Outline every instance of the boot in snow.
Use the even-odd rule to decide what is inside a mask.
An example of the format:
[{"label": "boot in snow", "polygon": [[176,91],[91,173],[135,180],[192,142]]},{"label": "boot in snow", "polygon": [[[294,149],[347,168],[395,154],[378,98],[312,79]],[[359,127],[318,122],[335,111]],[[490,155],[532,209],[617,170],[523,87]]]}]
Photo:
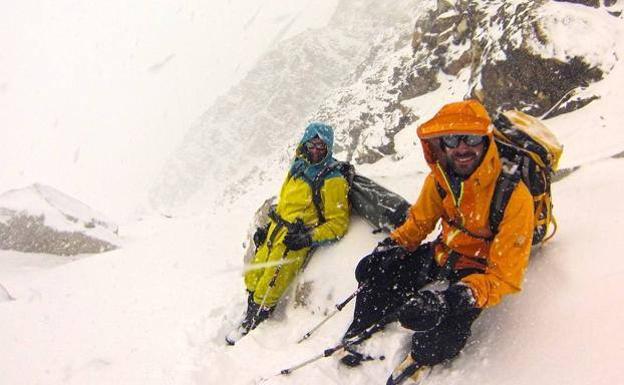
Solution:
[{"label": "boot in snow", "polygon": [[348,367],[355,367],[359,366],[362,362],[367,361],[375,360],[376,359],[383,360],[386,358],[383,355],[375,357],[362,352],[360,348],[356,345],[350,345],[345,347],[341,354],[339,359],[342,364]]},{"label": "boot in snow", "polygon": [[409,353],[402,363],[397,366],[388,379],[386,385],[397,385],[401,384],[406,385],[421,385],[430,372],[432,367],[418,365],[411,356]]},{"label": "boot in snow", "polygon": [[364,361],[366,357],[355,348],[355,346],[350,346],[345,348],[340,357],[340,362],[344,365],[348,367],[355,367],[360,365],[362,361]]},{"label": "boot in snow", "polygon": [[259,324],[270,316],[274,309],[262,306],[261,306],[253,301],[253,293],[250,293],[248,301],[248,305],[245,317],[240,326],[235,329],[226,335],[225,340],[228,345],[234,345],[243,337],[249,333],[249,331],[255,329]]}]

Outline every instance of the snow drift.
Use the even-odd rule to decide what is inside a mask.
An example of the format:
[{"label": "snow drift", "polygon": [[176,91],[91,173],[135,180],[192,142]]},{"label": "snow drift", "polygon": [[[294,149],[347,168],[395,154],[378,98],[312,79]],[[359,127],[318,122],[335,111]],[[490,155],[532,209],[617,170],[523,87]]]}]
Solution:
[{"label": "snow drift", "polygon": [[[198,184],[180,187],[184,196],[204,186],[212,196],[222,197],[222,190],[209,191],[211,185],[222,186],[234,181],[233,193],[216,202],[202,198],[189,203],[191,216],[148,215],[124,225],[124,248],[78,260],[50,261],[51,256],[0,250],[0,384],[221,384],[254,384],[264,377],[272,384],[382,384],[408,348],[410,333],[394,324],[365,344],[366,351],[387,357],[350,371],[328,357],[288,376],[272,376],[281,370],[318,354],[338,341],[351,319],[352,305],[347,307],[302,345],[294,342],[356,287],[352,268],[383,236],[355,217],[345,238],[333,246],[318,250],[272,318],[234,347],[224,346],[223,337],[241,315],[245,299],[242,279],[244,243],[249,222],[258,206],[277,191],[292,153],[277,145],[277,158],[254,157],[243,171],[252,173],[245,184],[224,171],[222,180],[210,180],[202,150],[214,150],[221,165],[236,168],[247,149],[212,148],[198,144],[181,163],[184,175]],[[533,253],[523,292],[505,299],[504,303],[482,315],[466,348],[457,360],[435,369],[428,384],[532,385],[559,382],[575,385],[620,383],[623,376],[624,340],[622,334],[624,291],[620,290],[624,261],[620,256],[624,241],[620,231],[624,210],[618,199],[624,184],[623,164],[624,132],[621,128],[624,70],[620,58],[624,56],[621,3],[596,2],[598,9],[570,3],[544,2],[551,10],[547,26],[554,37],[549,59],[590,54],[586,62],[605,70],[603,80],[588,84],[579,94],[594,101],[579,109],[545,121],[565,146],[561,166],[570,173],[552,186],[559,231],[555,238]],[[359,143],[390,143],[384,133],[391,131],[395,154],[383,153],[375,163],[358,165],[358,171],[414,201],[427,169],[415,139],[416,119],[399,130],[363,130]],[[471,92],[471,72],[464,70],[454,75],[438,74],[438,88],[400,102],[420,119],[427,119],[445,102],[460,99]],[[362,83],[344,89],[357,100],[369,100],[365,85],[381,90],[376,78],[352,76]],[[383,66],[397,58],[388,56],[386,61],[365,64],[357,73],[386,74]],[[491,1],[479,5],[516,7],[529,1]],[[299,125],[283,131],[284,141],[299,139]],[[589,37],[593,25],[607,35],[603,41]],[[428,9],[457,1],[421,2]],[[411,50],[410,38],[399,41],[398,49]],[[298,286],[307,288],[304,300],[295,300]],[[370,107],[379,112],[387,105],[372,101]],[[289,24],[277,16],[279,25]],[[247,137],[231,131],[232,137]],[[132,148],[140,154],[142,146]]]}]

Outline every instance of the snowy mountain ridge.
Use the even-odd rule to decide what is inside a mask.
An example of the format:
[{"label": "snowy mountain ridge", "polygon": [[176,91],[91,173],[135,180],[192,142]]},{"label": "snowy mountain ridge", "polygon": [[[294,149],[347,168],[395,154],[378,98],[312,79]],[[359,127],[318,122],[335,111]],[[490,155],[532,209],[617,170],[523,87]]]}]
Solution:
[{"label": "snowy mountain ridge", "polygon": [[[359,164],[375,162],[388,155],[397,160],[407,155],[395,149],[395,136],[415,125],[430,112],[423,108],[422,97],[436,98],[448,91],[453,99],[472,97],[481,99],[491,112],[513,108],[534,114],[551,116],[583,107],[598,96],[587,91],[588,85],[604,77],[613,67],[617,59],[613,53],[618,37],[616,25],[622,20],[613,14],[616,5],[594,9],[586,6],[548,1],[495,1],[478,3],[460,0],[454,1],[405,2],[390,8],[368,3],[340,2],[327,28],[308,31],[283,42],[265,56],[243,81],[202,116],[169,162],[162,177],[151,192],[152,202],[164,208],[183,204],[197,194],[195,202],[207,199],[232,200],[267,179],[282,178],[267,172],[277,164],[281,170],[287,165],[301,128],[309,121],[328,121],[336,128],[336,156]],[[233,163],[227,160],[237,156],[239,148],[246,156]],[[584,36],[583,45],[572,36]],[[218,154],[228,154],[223,160]]]},{"label": "snowy mountain ridge", "polygon": [[[219,199],[226,189],[236,192],[259,180],[258,174],[276,162],[283,166],[290,160],[284,158],[284,150],[298,142],[297,135],[326,94],[341,84],[369,53],[371,42],[384,31],[413,24],[412,18],[423,6],[419,1],[401,0],[388,7],[383,3],[369,0],[355,2],[342,0],[338,5],[328,25],[323,28],[309,30],[284,41],[263,56],[245,78],[226,95],[219,99],[188,132],[182,144],[169,161],[151,193],[152,202],[157,206],[169,207],[185,203],[195,194],[200,194],[199,200]],[[286,156],[290,158],[290,150]]]},{"label": "snowy mountain ridge", "polygon": [[[458,1],[451,5],[443,2],[419,17],[411,37],[411,46],[405,43],[406,35],[395,37],[404,43],[391,46],[386,44],[349,85],[338,90],[324,102],[313,119],[334,122],[343,156],[358,163],[372,163],[385,156],[402,157],[395,149],[394,136],[404,129],[422,121],[421,115],[430,113],[422,108],[422,99],[445,90],[455,100],[471,97],[480,99],[492,113],[508,109],[519,109],[537,116],[551,116],[582,107],[598,97],[586,92],[587,87],[612,70],[617,57],[613,54],[618,37],[615,26],[619,21],[614,17],[604,17],[608,12],[563,3],[543,2],[476,2]],[[566,35],[558,32],[564,24],[568,34],[584,36],[588,44],[577,44]]]}]

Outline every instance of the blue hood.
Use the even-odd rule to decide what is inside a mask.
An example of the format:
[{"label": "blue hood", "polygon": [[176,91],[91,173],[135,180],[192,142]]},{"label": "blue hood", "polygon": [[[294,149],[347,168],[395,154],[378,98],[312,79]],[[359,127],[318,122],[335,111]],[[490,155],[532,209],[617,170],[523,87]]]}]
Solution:
[{"label": "blue hood", "polygon": [[[303,177],[310,182],[314,180],[321,171],[328,165],[336,161],[332,158],[333,151],[334,133],[332,127],[323,123],[313,122],[308,125],[301,140],[297,148],[295,159],[291,167],[290,172],[293,177]],[[318,163],[312,164],[306,159],[303,150],[303,144],[312,139],[317,136],[327,145],[327,154],[325,158]],[[326,177],[332,176],[339,172],[333,169]]]},{"label": "blue hood", "polygon": [[308,125],[300,142],[300,146],[317,136],[327,145],[328,149],[328,154],[329,156],[333,147],[334,133],[332,127],[323,123],[313,122]]}]

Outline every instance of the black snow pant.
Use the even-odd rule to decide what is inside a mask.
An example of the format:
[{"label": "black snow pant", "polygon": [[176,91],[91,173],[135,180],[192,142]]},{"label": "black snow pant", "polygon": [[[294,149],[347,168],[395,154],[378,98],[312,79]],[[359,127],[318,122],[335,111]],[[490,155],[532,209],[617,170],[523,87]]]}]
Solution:
[{"label": "black snow pant", "polygon": [[[441,276],[442,269],[433,260],[433,244],[424,244],[401,260],[391,264],[384,264],[384,254],[374,253],[362,259],[356,269],[356,274],[361,284],[366,283],[366,287],[357,295],[353,320],[344,337],[349,338],[356,336],[370,326],[385,318],[386,323],[397,321],[397,310],[412,296],[424,286],[443,277],[452,283],[475,271],[450,271],[446,277]],[[446,317],[440,324],[433,329],[425,331],[416,331],[412,338],[412,358],[420,365],[432,366],[455,357],[465,345],[471,333],[471,325],[481,313],[481,309],[474,309],[458,315]]]}]

